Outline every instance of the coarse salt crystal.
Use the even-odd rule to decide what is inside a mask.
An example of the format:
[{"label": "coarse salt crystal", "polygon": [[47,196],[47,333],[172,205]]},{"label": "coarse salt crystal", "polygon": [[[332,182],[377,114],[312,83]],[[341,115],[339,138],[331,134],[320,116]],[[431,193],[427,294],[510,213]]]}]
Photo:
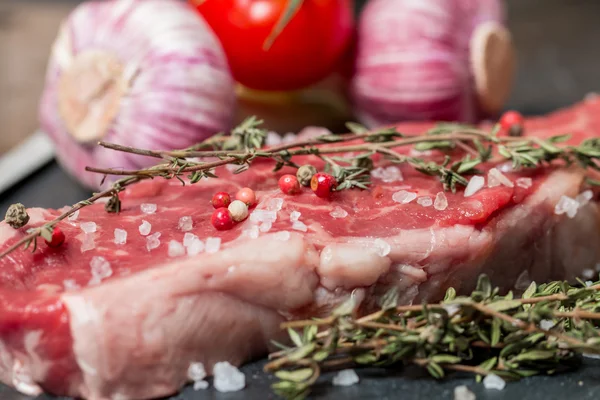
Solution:
[{"label": "coarse salt crystal", "polygon": [[532,180],[531,178],[523,177],[522,178],[518,178],[515,182],[518,187],[526,189],[530,188],[532,185]]},{"label": "coarse salt crystal", "polygon": [[425,207],[429,207],[433,205],[433,200],[428,196],[423,196],[425,197],[420,197],[417,199],[417,203],[422,206]]},{"label": "coarse salt crystal", "polygon": [[104,257],[98,256],[93,256],[90,262],[90,266],[92,274],[92,277],[89,284],[99,284],[102,280],[107,278],[111,276],[113,272],[111,268],[110,264]]},{"label": "coarse salt crystal", "polygon": [[168,256],[171,257],[178,257],[182,256],[186,254],[186,249],[183,244],[175,240],[171,240],[169,243],[168,248]]},{"label": "coarse salt crystal", "polygon": [[445,304],[441,306],[446,310],[446,311],[451,318],[454,314],[455,314],[460,310],[460,306],[457,304]]},{"label": "coarse salt crystal", "polygon": [[593,284],[594,283],[590,280],[584,282],[586,287],[591,287]]},{"label": "coarse salt crystal", "polygon": [[334,218],[344,218],[348,216],[348,212],[342,208],[338,206],[337,206],[330,212],[330,216]]},{"label": "coarse salt crystal", "polygon": [[209,384],[207,381],[203,380],[198,380],[200,381],[195,381],[193,385],[193,390],[195,391],[208,389],[209,385]]},{"label": "coarse salt crystal", "polygon": [[284,199],[280,198],[274,198],[267,200],[265,205],[267,209],[265,210],[279,212],[282,208],[284,203]]},{"label": "coarse salt crystal", "polygon": [[198,237],[194,234],[188,232],[184,234],[183,243],[184,247],[187,247],[191,245]]},{"label": "coarse salt crystal", "polygon": [[351,386],[359,382],[359,377],[353,369],[347,369],[338,372],[334,377],[332,381],[333,385],[338,386]]},{"label": "coarse salt crystal", "polygon": [[435,209],[441,211],[446,210],[448,206],[448,203],[446,195],[442,192],[438,192],[435,199],[434,204],[433,203]]},{"label": "coarse salt crystal", "polygon": [[285,134],[282,139],[282,143],[291,143],[295,141],[296,141],[297,137],[295,133],[291,132],[289,132]]},{"label": "coarse salt crystal", "polygon": [[188,244],[187,249],[187,255],[190,256],[194,256],[204,251],[205,246],[203,241],[196,237]]},{"label": "coarse salt crystal", "polygon": [[483,188],[485,184],[485,179],[481,176],[473,176],[466,187],[464,193],[464,197],[469,197],[473,195]]},{"label": "coarse salt crystal", "polygon": [[152,227],[152,225],[148,222],[144,220],[142,220],[142,222],[140,226],[139,227],[139,232],[142,236],[146,236],[150,234]]},{"label": "coarse salt crystal", "polygon": [[540,322],[540,328],[544,330],[548,330],[555,326],[555,324],[552,320],[542,319]]},{"label": "coarse salt crystal", "polygon": [[76,290],[80,288],[80,287],[76,282],[74,279],[68,279],[63,281],[63,285],[66,291]]},{"label": "coarse salt crystal", "polygon": [[407,204],[411,202],[415,199],[416,199],[417,195],[416,193],[403,190],[396,192],[392,195],[392,200],[395,202],[402,204]]},{"label": "coarse salt crystal", "polygon": [[210,237],[206,239],[205,247],[205,251],[208,253],[215,253],[219,251],[220,250],[221,242],[221,238],[214,238]]},{"label": "coarse salt crystal", "polygon": [[141,208],[142,213],[147,214],[154,214],[157,210],[157,205],[155,204],[148,203],[144,203],[140,205],[140,210]]},{"label": "coarse salt crystal", "polygon": [[512,162],[507,162],[498,166],[498,170],[504,173],[508,173],[514,171]]},{"label": "coarse salt crystal", "polygon": [[272,223],[270,222],[263,222],[260,226],[259,228],[260,232],[266,233],[267,232],[272,228]]},{"label": "coarse salt crystal", "polygon": [[276,221],[277,217],[277,212],[275,211],[264,210],[260,209],[255,209],[250,215],[250,221],[255,222],[270,222],[272,223]]},{"label": "coarse salt crystal", "polygon": [[204,379],[207,375],[204,365],[200,362],[194,362],[189,365],[187,373],[187,376],[190,381],[199,381]]},{"label": "coarse salt crystal", "polygon": [[72,214],[68,216],[68,220],[72,222],[77,220],[79,216],[80,212],[80,210],[77,210]]},{"label": "coarse salt crystal", "polygon": [[514,187],[514,184],[501,172],[495,168],[491,168],[488,173],[488,186],[490,188],[502,185],[509,187]]},{"label": "coarse salt crystal", "polygon": [[370,174],[372,177],[380,179],[386,183],[391,183],[397,181],[403,181],[403,176],[401,171],[398,167],[394,166],[389,167],[385,168],[380,167],[372,170]]},{"label": "coarse salt crystal", "polygon": [[593,193],[591,190],[587,190],[577,195],[575,199],[579,204],[579,207],[586,206],[593,197]]},{"label": "coarse salt crystal", "polygon": [[585,279],[593,279],[595,276],[596,275],[594,270],[590,269],[584,269],[582,272],[582,277]]},{"label": "coarse salt crystal", "polygon": [[95,249],[95,234],[93,233],[86,233],[82,241],[81,248],[80,247],[81,252],[84,252]]},{"label": "coarse salt crystal", "polygon": [[301,213],[297,211],[292,211],[290,214],[290,221],[293,222],[298,221],[301,216]]},{"label": "coarse salt crystal", "polygon": [[299,221],[294,221],[292,225],[292,229],[304,232],[307,232],[308,228],[307,227],[303,222]]},{"label": "coarse salt crystal", "polygon": [[161,234],[160,232],[157,232],[153,234],[146,237],[146,246],[148,251],[150,251],[159,247],[161,242],[159,241]]},{"label": "coarse salt crystal", "polygon": [[241,390],[245,387],[245,375],[238,369],[228,362],[217,362],[213,368],[213,373],[214,379],[213,384],[216,390],[220,392],[233,392]]},{"label": "coarse salt crystal", "polygon": [[184,216],[180,218],[178,223],[178,227],[181,231],[186,232],[191,231],[193,228],[193,224],[192,217],[190,216]]},{"label": "coarse salt crystal", "polygon": [[454,400],[476,400],[476,398],[475,394],[471,391],[465,385],[461,385],[454,388]]},{"label": "coarse salt crystal", "polygon": [[487,389],[502,390],[505,388],[506,383],[502,378],[497,375],[492,373],[493,374],[488,374],[483,380],[484,387]]},{"label": "coarse salt crystal", "polygon": [[273,237],[276,240],[282,241],[286,241],[290,239],[291,235],[289,231],[281,231],[274,234]]},{"label": "coarse salt crystal", "polygon": [[126,244],[127,238],[127,231],[117,228],[114,231],[114,243],[118,245],[121,245]]},{"label": "coarse salt crystal", "polygon": [[378,255],[382,257],[386,256],[391,252],[391,248],[390,244],[386,241],[381,239],[375,239],[373,243],[374,247],[376,250]]},{"label": "coarse salt crystal", "polygon": [[574,199],[564,195],[562,195],[555,207],[554,211],[556,215],[560,215],[565,214],[570,218],[574,218],[577,213],[579,206],[579,202]]},{"label": "coarse salt crystal", "polygon": [[84,233],[95,233],[97,229],[97,224],[94,222],[81,222],[80,225],[80,227]]}]

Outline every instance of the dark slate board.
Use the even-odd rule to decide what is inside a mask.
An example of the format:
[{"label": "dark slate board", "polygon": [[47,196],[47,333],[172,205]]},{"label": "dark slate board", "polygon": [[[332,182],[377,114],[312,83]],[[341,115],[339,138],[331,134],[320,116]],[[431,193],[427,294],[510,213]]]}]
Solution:
[{"label": "dark slate board", "polygon": [[[372,369],[358,372],[362,382],[354,386],[345,388],[331,386],[331,375],[324,376],[311,398],[320,399],[404,399],[453,399],[453,389],[459,385],[466,385],[477,395],[477,399],[487,399],[491,400],[510,399],[544,400],[572,398],[577,399],[600,399],[600,361],[585,359],[582,368],[552,377],[536,377],[508,384],[504,391],[486,390],[482,385],[475,383],[473,377],[465,375],[454,375],[443,381],[439,382],[428,377],[422,370],[410,368],[387,371]],[[57,208],[74,203],[89,196],[89,193],[64,174],[57,164],[52,162],[41,170],[10,190],[0,195],[0,212],[3,216],[10,203],[21,202],[30,207],[35,206]],[[196,392],[190,387],[167,400],[231,400],[246,399],[255,400],[276,399],[269,388],[274,378],[262,372],[263,361],[258,361],[247,365],[242,369],[246,376],[247,388],[241,392],[224,394],[211,389]],[[0,384],[0,400],[30,400],[32,399]],[[36,400],[60,400],[52,396],[42,395]]]}]

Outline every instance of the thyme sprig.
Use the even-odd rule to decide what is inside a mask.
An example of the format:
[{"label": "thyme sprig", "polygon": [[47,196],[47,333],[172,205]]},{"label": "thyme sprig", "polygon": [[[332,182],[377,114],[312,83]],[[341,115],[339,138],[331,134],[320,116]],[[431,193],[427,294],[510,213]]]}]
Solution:
[{"label": "thyme sprig", "polygon": [[403,364],[413,364],[423,367],[436,379],[444,378],[449,370],[474,373],[479,381],[484,375],[493,373],[507,380],[515,380],[538,374],[550,374],[566,366],[573,366],[578,360],[577,355],[583,353],[600,354],[600,333],[595,326],[600,319],[600,282],[573,286],[560,281],[539,285],[533,282],[520,298],[511,292],[501,297],[497,288],[493,288],[488,278],[482,274],[475,290],[468,296],[456,296],[455,289],[449,288],[443,301],[439,303],[406,306],[398,305],[398,291],[392,290],[382,297],[379,311],[362,317],[355,316],[356,305],[349,299],[325,318],[283,323],[282,328],[288,330],[291,346],[278,345],[283,349],[272,354],[264,370],[275,374],[279,381],[272,386],[276,393],[286,398],[297,399],[305,397],[318,379],[321,371],[367,366],[387,367]]}]

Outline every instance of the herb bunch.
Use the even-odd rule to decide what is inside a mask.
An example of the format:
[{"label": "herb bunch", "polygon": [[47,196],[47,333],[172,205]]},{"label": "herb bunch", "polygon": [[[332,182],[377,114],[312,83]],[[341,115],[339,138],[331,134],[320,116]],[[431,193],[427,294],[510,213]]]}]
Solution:
[{"label": "herb bunch", "polygon": [[473,373],[479,381],[483,376],[493,373],[507,380],[516,380],[538,374],[551,374],[565,367],[575,366],[581,353],[600,353],[600,333],[595,326],[600,317],[600,282],[572,286],[566,282],[558,281],[540,285],[533,282],[520,298],[511,292],[501,297],[497,288],[493,288],[488,278],[482,274],[475,290],[468,296],[457,296],[453,288],[447,291],[445,299],[441,303],[406,306],[398,305],[398,294],[394,289],[382,297],[379,311],[360,318],[354,315],[357,305],[350,300],[341,305],[325,318],[284,323],[283,328],[288,330],[292,346],[279,345],[282,350],[270,356],[271,360],[265,367],[265,371],[273,373],[280,380],[273,385],[274,392],[288,399],[305,398],[316,383],[322,371],[365,366],[387,367],[405,364],[413,364],[424,368],[436,379],[444,378],[449,371],[460,371]]}]

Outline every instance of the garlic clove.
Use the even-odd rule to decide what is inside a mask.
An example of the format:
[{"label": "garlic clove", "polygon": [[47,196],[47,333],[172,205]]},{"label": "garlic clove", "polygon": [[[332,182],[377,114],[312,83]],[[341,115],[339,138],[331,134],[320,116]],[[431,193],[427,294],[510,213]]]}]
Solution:
[{"label": "garlic clove", "polygon": [[477,96],[483,110],[492,114],[501,110],[508,98],[511,91],[516,69],[516,55],[510,32],[498,22],[488,21],[477,26],[472,35],[470,45],[470,55]]}]

